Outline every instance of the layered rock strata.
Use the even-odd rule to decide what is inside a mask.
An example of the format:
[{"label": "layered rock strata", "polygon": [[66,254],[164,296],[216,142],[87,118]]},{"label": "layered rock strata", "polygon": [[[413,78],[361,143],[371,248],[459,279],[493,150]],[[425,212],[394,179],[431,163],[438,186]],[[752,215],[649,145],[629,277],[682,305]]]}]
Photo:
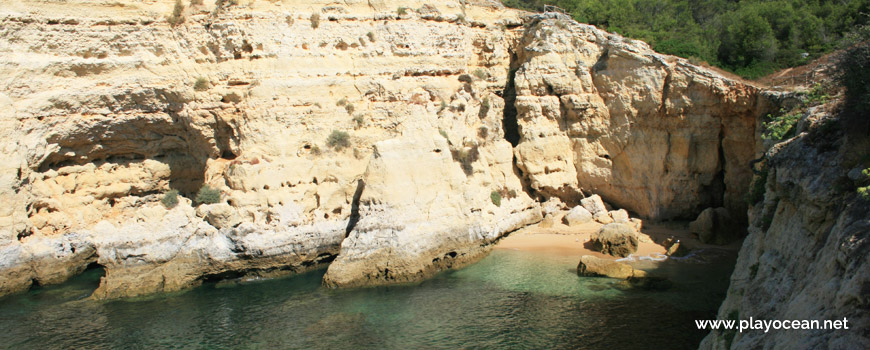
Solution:
[{"label": "layered rock strata", "polygon": [[734,213],[744,213],[746,208],[743,198],[751,178],[748,163],[757,157],[756,122],[770,107],[769,101],[756,87],[726,78],[678,58],[655,53],[643,42],[626,39],[571,20],[559,13],[537,17],[527,24],[526,34],[522,38],[512,67],[515,71],[517,138],[517,163],[533,189],[548,196],[557,196],[570,204],[591,193],[600,194],[606,201],[650,219],[691,218],[707,206],[724,206]]},{"label": "layered rock strata", "polygon": [[[647,46],[556,15],[533,15],[508,9],[493,1],[343,1],[221,3],[187,6],[174,28],[167,23],[174,1],[121,1],[103,4],[86,1],[9,3],[0,8],[0,74],[8,79],[0,91],[0,241],[0,294],[23,290],[33,283],[57,283],[95,263],[107,270],[95,298],[114,298],[187,288],[213,278],[300,271],[336,258],[325,279],[328,285],[345,286],[413,281],[475,259],[500,235],[541,219],[540,201],[554,196],[571,205],[590,192],[645,217],[695,216],[704,207],[723,206],[740,213],[739,194],[745,191],[748,160],[754,156],[755,117],[765,108],[756,88],[728,79],[677,58],[655,54]],[[220,203],[200,205],[191,201],[202,184],[216,188],[222,193]],[[172,188],[184,196],[175,208],[165,208],[159,200]]]}]

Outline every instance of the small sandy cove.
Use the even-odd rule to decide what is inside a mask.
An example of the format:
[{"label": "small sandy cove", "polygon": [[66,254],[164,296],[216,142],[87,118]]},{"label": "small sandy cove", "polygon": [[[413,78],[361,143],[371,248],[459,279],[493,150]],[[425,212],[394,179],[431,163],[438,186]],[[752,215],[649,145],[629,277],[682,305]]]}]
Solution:
[{"label": "small sandy cove", "polygon": [[[559,223],[555,223],[550,227],[541,227],[541,224],[532,225],[512,233],[498,242],[494,248],[499,249],[532,251],[574,256],[591,255],[607,259],[618,259],[611,256],[590,250],[587,242],[592,234],[596,233],[603,225],[596,222],[590,222],[585,224],[572,227]],[[674,223],[649,224],[645,223],[640,231],[651,239],[642,239],[634,256],[645,256],[653,254],[662,254],[666,252],[665,248],[656,242],[662,242],[669,237],[673,236],[683,242],[690,242],[694,246],[700,245],[696,238],[688,232],[685,223]]]}]

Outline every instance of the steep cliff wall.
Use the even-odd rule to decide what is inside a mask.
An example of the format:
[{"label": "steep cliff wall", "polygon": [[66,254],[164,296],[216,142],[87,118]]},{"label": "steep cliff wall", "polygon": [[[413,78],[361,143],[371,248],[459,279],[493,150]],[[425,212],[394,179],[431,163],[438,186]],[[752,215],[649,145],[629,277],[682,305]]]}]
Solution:
[{"label": "steep cliff wall", "polygon": [[[755,88],[691,65],[684,60],[653,53],[649,47],[555,15],[533,15],[508,9],[493,1],[342,1],[253,1],[235,5],[197,5],[184,9],[181,23],[173,27],[166,22],[174,1],[143,2],[16,2],[0,8],[0,75],[7,79],[0,91],[0,270],[0,294],[26,289],[31,283],[58,283],[95,262],[107,270],[96,297],[111,298],[187,288],[209,278],[299,271],[335,258],[324,282],[336,286],[412,281],[474,259],[502,234],[541,219],[539,201],[555,195],[570,203],[582,193],[599,193],[610,202],[651,218],[690,216],[707,206],[725,205],[739,213],[739,196],[747,186],[745,163],[754,157],[755,117],[766,109]],[[204,183],[222,191],[221,203],[197,205],[190,200]],[[159,201],[170,188],[182,193],[179,205],[168,210]],[[346,133],[348,145],[326,141]]]},{"label": "steep cliff wall", "polygon": [[867,136],[845,136],[831,112],[831,105],[812,109],[799,124],[805,130],[796,137],[776,145],[766,155],[765,165],[761,171],[767,173],[764,197],[750,208],[749,234],[742,246],[726,299],[719,310],[719,319],[806,320],[848,320],[849,330],[746,330],[742,332],[715,331],[706,337],[700,348],[707,349],[782,348],[807,349],[860,349],[870,347],[867,330],[870,325],[870,218],[870,201],[859,198],[854,188],[861,170],[869,166],[870,140]]},{"label": "steep cliff wall", "polygon": [[584,193],[595,193],[614,204],[648,218],[659,219],[693,216],[705,208],[724,206],[739,217],[746,209],[742,196],[748,187],[751,174],[747,165],[756,155],[756,123],[771,105],[758,88],[726,78],[690,64],[686,60],[654,53],[645,43],[622,38],[555,14],[551,18],[531,21],[518,51],[515,82],[519,142],[517,148],[518,165],[535,190],[573,203]]}]

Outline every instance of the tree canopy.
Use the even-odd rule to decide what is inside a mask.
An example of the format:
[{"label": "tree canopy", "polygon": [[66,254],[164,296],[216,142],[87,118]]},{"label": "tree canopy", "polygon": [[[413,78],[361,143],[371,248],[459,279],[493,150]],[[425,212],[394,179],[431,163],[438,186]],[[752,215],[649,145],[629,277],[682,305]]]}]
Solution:
[{"label": "tree canopy", "polygon": [[851,34],[864,30],[870,22],[870,0],[504,0],[505,5],[528,10],[541,10],[545,4],[564,8],[578,22],[593,24],[603,29],[629,37],[646,41],[657,51],[687,58],[702,60],[749,78],[756,78],[782,68],[799,65],[843,46],[843,40]]}]

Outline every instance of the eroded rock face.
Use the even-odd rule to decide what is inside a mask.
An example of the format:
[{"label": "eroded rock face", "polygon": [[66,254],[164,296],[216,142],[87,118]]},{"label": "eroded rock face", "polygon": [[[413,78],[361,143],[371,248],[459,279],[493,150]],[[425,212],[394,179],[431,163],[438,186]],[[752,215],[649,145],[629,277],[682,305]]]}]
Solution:
[{"label": "eroded rock face", "polygon": [[[817,130],[776,145],[769,152],[766,162],[768,171],[764,198],[750,208],[749,234],[744,241],[733,273],[727,297],[719,309],[718,318],[782,320],[848,320],[850,330],[745,331],[740,333],[711,332],[701,344],[701,349],[786,348],[869,348],[870,341],[862,330],[870,326],[868,291],[870,284],[870,215],[870,202],[859,199],[853,187],[831,184],[842,180],[849,184],[847,173],[861,154],[867,154],[870,143],[866,136],[855,137],[839,134],[836,126]],[[830,116],[814,115],[807,120],[820,120],[821,124],[830,122]]]},{"label": "eroded rock face", "polygon": [[[11,81],[0,89],[0,246],[6,252],[0,261],[0,294],[26,289],[32,281],[57,283],[95,262],[105,267],[107,273],[95,297],[109,298],[183,289],[214,277],[304,270],[339,255],[326,278],[329,285],[344,286],[412,281],[472,259],[501,234],[541,219],[539,201],[552,196],[572,205],[589,193],[599,193],[608,201],[653,219],[695,214],[696,209],[713,205],[738,206],[732,199],[745,188],[744,163],[749,160],[759,105],[756,89],[671,57],[654,54],[644,45],[565,19],[510,10],[493,1],[357,1],[259,2],[216,9],[210,4],[185,9],[185,21],[173,29],[165,21],[175,1],[93,3],[72,1],[56,4],[28,0],[5,4],[0,12],[4,34],[0,40],[0,74]],[[222,192],[219,203],[197,208],[190,200],[204,183]],[[178,206],[167,210],[159,201],[170,188],[182,193]],[[326,142],[334,131],[347,133],[346,142]],[[502,198],[500,206],[492,201],[494,191]],[[612,220],[604,208],[599,220]]]},{"label": "eroded rock face", "polygon": [[691,216],[710,206],[723,206],[735,213],[744,213],[746,207],[742,200],[752,175],[747,165],[756,155],[756,122],[769,105],[753,86],[727,79],[678,58],[656,54],[645,43],[622,38],[583,24],[578,24],[558,14],[536,16],[517,49],[515,84],[517,117],[520,137],[516,151],[518,164],[534,189],[570,203],[582,199],[582,193],[600,194],[607,202],[653,219]]},{"label": "eroded rock face", "polygon": [[[121,0],[112,4],[72,1],[60,5],[34,1],[13,2],[0,8],[4,34],[0,42],[0,74],[14,82],[0,87],[0,244],[4,249],[0,294],[27,288],[33,280],[50,284],[66,278],[44,277],[34,266],[53,265],[64,272],[43,275],[69,276],[97,261],[107,272],[95,297],[112,298],[186,288],[208,278],[302,270],[335,257],[353,222],[369,207],[358,208],[358,185],[373,158],[373,145],[423,128],[440,139],[445,165],[464,179],[453,184],[476,194],[466,199],[456,186],[444,188],[454,202],[437,200],[431,206],[449,208],[460,218],[482,216],[478,219],[459,220],[453,228],[476,245],[530,219],[513,211],[536,207],[514,174],[512,149],[502,134],[504,100],[498,95],[506,84],[511,47],[522,32],[522,14],[490,1],[405,2],[259,2],[216,9],[212,3],[186,8],[184,23],[172,29],[165,21],[175,1],[142,2]],[[44,254],[41,241],[70,237],[71,244],[94,247],[80,258]],[[450,243],[452,235],[431,231],[419,249],[444,255],[460,247]],[[221,191],[220,203],[196,207],[190,200],[204,183]],[[167,211],[160,203],[163,194],[172,188],[182,193],[177,207]],[[409,225],[424,218],[399,206],[390,213]],[[333,130],[348,133],[348,147],[326,143]],[[494,207],[489,197],[494,190],[504,194],[502,207]],[[482,207],[499,214],[474,214]],[[317,26],[311,21],[312,13],[322,16]],[[399,7],[409,8],[404,16],[395,12]],[[409,158],[407,166],[424,168]],[[397,250],[410,248],[396,241]]]},{"label": "eroded rock face", "polygon": [[[374,155],[362,180],[365,185],[360,202],[360,219],[343,243],[339,256],[330,266],[324,278],[325,285],[336,287],[409,282],[428,277],[443,269],[461,265],[474,260],[487,249],[483,246],[506,233],[541,220],[541,207],[528,197],[503,198],[499,207],[490,201],[490,188],[469,178],[446,151],[449,146],[446,139],[435,133],[422,132],[380,142],[374,146]],[[505,140],[496,144],[480,148],[480,160],[491,163],[485,172],[500,172],[499,177],[511,172],[511,163],[498,164],[498,153],[510,152],[510,146]],[[519,190],[520,182],[516,180],[508,184],[508,192]]]}]

